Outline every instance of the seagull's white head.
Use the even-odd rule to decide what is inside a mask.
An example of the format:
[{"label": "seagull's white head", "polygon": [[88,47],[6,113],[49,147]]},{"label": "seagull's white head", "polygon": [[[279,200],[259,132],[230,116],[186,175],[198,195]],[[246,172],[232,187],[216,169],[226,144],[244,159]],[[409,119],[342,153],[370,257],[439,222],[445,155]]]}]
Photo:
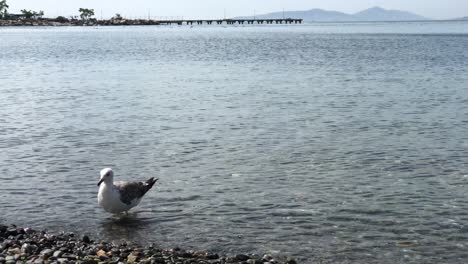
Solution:
[{"label": "seagull's white head", "polygon": [[99,187],[102,182],[113,184],[113,172],[111,168],[105,168],[100,171],[100,182],[99,180],[98,185]]}]

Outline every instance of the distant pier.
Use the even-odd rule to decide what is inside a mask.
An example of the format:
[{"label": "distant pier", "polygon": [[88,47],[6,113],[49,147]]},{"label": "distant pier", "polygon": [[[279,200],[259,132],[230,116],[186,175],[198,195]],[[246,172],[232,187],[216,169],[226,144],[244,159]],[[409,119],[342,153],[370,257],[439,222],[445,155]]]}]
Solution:
[{"label": "distant pier", "polygon": [[202,24],[211,25],[215,24],[220,25],[225,24],[230,25],[239,24],[237,25],[250,24],[301,24],[303,21],[303,19],[286,18],[284,19],[221,19],[205,20],[207,19],[199,20],[160,20],[154,21],[158,24],[163,25],[173,25],[171,24],[180,25],[204,25]]}]

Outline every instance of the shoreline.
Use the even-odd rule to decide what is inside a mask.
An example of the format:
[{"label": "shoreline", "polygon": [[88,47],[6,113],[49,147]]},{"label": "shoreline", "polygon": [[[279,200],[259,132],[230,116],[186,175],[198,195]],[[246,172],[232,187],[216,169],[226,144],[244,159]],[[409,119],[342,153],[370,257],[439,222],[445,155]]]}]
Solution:
[{"label": "shoreline", "polygon": [[0,27],[12,27],[35,26],[55,26],[59,27],[62,26],[130,26],[153,25],[162,25],[158,21],[152,20],[92,20],[88,21],[76,20],[69,20],[59,21],[55,19],[29,19],[27,20],[0,20]]},{"label": "shoreline", "polygon": [[289,257],[275,258],[267,254],[261,255],[254,255],[238,254],[231,256],[222,255],[208,251],[200,250],[195,251],[191,250],[186,251],[179,248],[166,249],[158,248],[152,245],[144,247],[136,243],[122,242],[118,244],[104,241],[94,241],[85,235],[80,237],[70,232],[66,233],[62,232],[58,234],[34,230],[30,228],[23,228],[12,225],[9,226],[0,224],[0,264],[27,263],[80,263],[87,264],[110,263],[158,263],[162,264],[177,263],[224,264],[222,263],[263,264],[268,263],[275,264],[296,264],[297,261]]},{"label": "shoreline", "polygon": [[87,20],[69,19],[62,17],[54,19],[48,18],[32,19],[0,20],[0,27],[3,26],[133,26],[156,25],[184,25],[188,26],[199,25],[230,25],[259,24],[257,25],[266,24],[282,24],[286,25],[297,24],[302,24],[303,20],[299,19],[286,18],[282,19],[218,19],[186,20],[182,19],[168,20],[137,19],[114,18],[103,20],[91,19]]}]

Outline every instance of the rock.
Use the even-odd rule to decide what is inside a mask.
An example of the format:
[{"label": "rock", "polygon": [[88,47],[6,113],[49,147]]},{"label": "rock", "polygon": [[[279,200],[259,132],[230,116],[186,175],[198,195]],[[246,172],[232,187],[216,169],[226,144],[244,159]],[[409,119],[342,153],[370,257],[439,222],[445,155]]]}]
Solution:
[{"label": "rock", "polygon": [[17,230],[18,234],[22,234],[22,235],[26,234],[25,230],[22,228],[17,228]]},{"label": "rock", "polygon": [[152,261],[148,258],[144,258],[140,260],[139,263],[144,264],[150,264],[151,262]]},{"label": "rock", "polygon": [[193,258],[194,256],[195,255],[191,252],[181,252],[183,253],[179,254],[179,257],[186,258]]},{"label": "rock", "polygon": [[97,264],[100,263],[96,260],[90,257],[85,257],[83,260],[82,264]]},{"label": "rock", "polygon": [[30,244],[26,243],[24,243],[21,248],[21,253],[31,253],[31,248]]},{"label": "rock", "polygon": [[11,262],[15,263],[16,262],[14,258],[14,256],[7,256],[5,259],[6,263]]},{"label": "rock", "polygon": [[192,253],[194,257],[205,257],[209,254],[208,253],[207,251],[203,251],[199,250],[201,251],[195,251]]},{"label": "rock", "polygon": [[249,256],[242,254],[237,254],[235,257],[236,260],[239,261],[247,261],[249,258]]},{"label": "rock", "polygon": [[273,259],[271,255],[266,254],[262,257],[262,261],[267,262],[268,262]]},{"label": "rock", "polygon": [[104,255],[105,257],[106,253],[105,251],[101,249],[102,250],[97,251],[96,254],[98,256],[103,256]]},{"label": "rock", "polygon": [[131,254],[127,257],[127,263],[136,263],[138,259],[138,256]]},{"label": "rock", "polygon": [[53,253],[53,257],[59,258],[62,257],[63,253],[62,251],[58,250]]},{"label": "rock", "polygon": [[87,243],[85,244],[90,244],[91,242],[90,238],[86,235],[85,234],[82,238],[82,242]]},{"label": "rock", "polygon": [[247,260],[247,263],[250,264],[264,264],[262,263],[264,262],[259,259],[251,259]]},{"label": "rock", "polygon": [[162,257],[151,257],[153,258],[152,262],[156,264],[165,264],[166,262],[164,258]]},{"label": "rock", "polygon": [[297,261],[295,259],[288,257],[286,260],[286,264],[297,264]]},{"label": "rock", "polygon": [[8,254],[12,255],[19,254],[21,253],[21,249],[16,247],[15,248],[11,248],[7,250]]},{"label": "rock", "polygon": [[68,259],[64,258],[59,258],[58,257],[57,262],[62,264],[69,263]]},{"label": "rock", "polygon": [[226,258],[226,262],[229,263],[233,263],[238,262],[236,258],[234,257],[229,256],[229,257]]},{"label": "rock", "polygon": [[49,249],[45,249],[41,251],[40,254],[41,255],[45,257],[46,258],[50,257],[54,253],[53,250]]},{"label": "rock", "polygon": [[77,260],[78,257],[77,256],[73,254],[66,253],[62,255],[62,258],[65,258],[69,260]]},{"label": "rock", "polygon": [[10,236],[14,236],[18,235],[18,232],[16,227],[9,227],[6,231],[5,233],[7,237]]},{"label": "rock", "polygon": [[206,257],[207,259],[212,260],[219,259],[219,255],[217,254],[208,254]]},{"label": "rock", "polygon": [[24,230],[26,234],[30,234],[35,233],[33,232],[35,231],[30,228],[24,228]]}]

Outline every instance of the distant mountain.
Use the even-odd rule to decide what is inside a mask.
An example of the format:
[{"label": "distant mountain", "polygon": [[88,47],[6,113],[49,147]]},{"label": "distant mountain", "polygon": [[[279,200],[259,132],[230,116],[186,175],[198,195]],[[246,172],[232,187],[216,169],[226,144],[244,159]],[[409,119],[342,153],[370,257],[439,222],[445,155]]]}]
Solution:
[{"label": "distant mountain", "polygon": [[453,20],[468,20],[468,16],[464,17],[463,17],[455,19]]},{"label": "distant mountain", "polygon": [[[261,15],[254,16],[255,18],[262,19],[271,19],[292,18],[301,18],[305,21],[321,21],[325,22],[338,21],[353,21],[355,20],[352,15],[336,11],[330,11],[319,9],[314,9],[306,11],[293,11],[277,12]],[[250,19],[254,17],[240,17],[243,18]]]},{"label": "distant mountain", "polygon": [[[319,9],[313,9],[306,11],[293,11],[277,12],[254,16],[258,18],[264,19],[269,18],[273,19],[277,18],[300,18],[307,22],[342,22],[365,21],[404,21],[425,20],[429,19],[409,12],[396,10],[388,10],[378,7],[373,7],[354,14],[348,14],[336,11],[331,11]],[[254,18],[252,15],[247,17],[236,17],[239,18],[250,19]]]},{"label": "distant mountain", "polygon": [[353,15],[358,21],[405,21],[424,20],[429,19],[409,12],[396,10],[388,10],[378,7],[373,7],[357,13]]}]

